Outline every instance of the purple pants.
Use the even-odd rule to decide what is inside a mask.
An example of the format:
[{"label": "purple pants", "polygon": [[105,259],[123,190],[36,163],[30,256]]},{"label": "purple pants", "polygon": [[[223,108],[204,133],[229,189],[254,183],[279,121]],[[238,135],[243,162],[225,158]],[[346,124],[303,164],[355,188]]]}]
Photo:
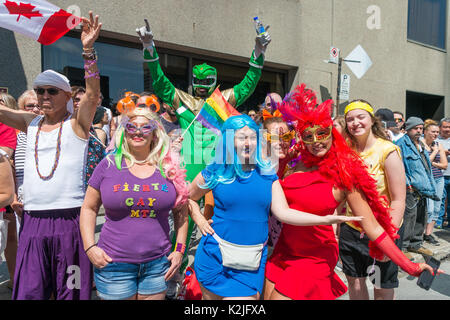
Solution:
[{"label": "purple pants", "polygon": [[93,270],[89,260],[84,251],[80,233],[79,222],[80,208],[39,211],[24,211],[20,231],[12,300],[49,300],[52,296],[58,300],[89,300],[91,295],[93,276]]}]

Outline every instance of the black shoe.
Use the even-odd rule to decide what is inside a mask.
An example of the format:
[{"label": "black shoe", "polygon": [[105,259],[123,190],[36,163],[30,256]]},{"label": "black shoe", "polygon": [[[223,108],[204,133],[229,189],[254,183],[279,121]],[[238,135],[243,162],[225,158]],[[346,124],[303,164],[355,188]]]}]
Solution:
[{"label": "black shoe", "polygon": [[424,235],[423,237],[424,241],[425,241],[436,246],[439,246],[440,244],[431,234],[429,235]]}]

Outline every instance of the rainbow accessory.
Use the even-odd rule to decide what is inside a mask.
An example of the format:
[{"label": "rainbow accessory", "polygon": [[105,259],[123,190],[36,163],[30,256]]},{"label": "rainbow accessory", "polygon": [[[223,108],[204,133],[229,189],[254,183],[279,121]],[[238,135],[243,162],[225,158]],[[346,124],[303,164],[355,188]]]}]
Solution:
[{"label": "rainbow accessory", "polygon": [[184,254],[186,247],[186,245],[181,243],[179,243],[177,242],[175,246],[173,251],[175,252],[179,252],[183,254]]},{"label": "rainbow accessory", "polygon": [[223,96],[219,88],[216,88],[210,97],[206,101],[196,118],[204,127],[210,130],[217,135],[220,135],[221,128],[223,123],[231,116],[240,115],[240,113],[228,103],[228,102]]},{"label": "rainbow accessory", "polygon": [[355,101],[346,106],[344,113],[345,115],[350,111],[357,109],[361,109],[364,110],[368,112],[373,116],[374,116],[373,108],[368,104],[364,102],[360,101]]},{"label": "rainbow accessory", "polygon": [[59,161],[61,150],[61,144],[62,130],[64,122],[66,121],[71,114],[69,112],[64,118],[61,123],[57,139],[57,148],[55,156],[54,164],[50,173],[48,176],[44,176],[40,173],[39,169],[39,165],[38,148],[39,136],[44,118],[42,118],[38,126],[38,129],[36,134],[35,145],[35,164],[37,172],[40,178],[41,179],[45,181],[50,180],[53,176],[59,163]]}]

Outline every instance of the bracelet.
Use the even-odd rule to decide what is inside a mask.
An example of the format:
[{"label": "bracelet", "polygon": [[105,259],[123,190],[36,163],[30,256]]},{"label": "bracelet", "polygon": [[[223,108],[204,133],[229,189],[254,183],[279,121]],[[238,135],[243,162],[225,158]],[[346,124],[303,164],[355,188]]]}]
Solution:
[{"label": "bracelet", "polygon": [[96,50],[92,47],[90,48],[87,48],[83,47],[83,51],[86,52],[92,52]]},{"label": "bracelet", "polygon": [[97,72],[92,72],[90,71],[90,67],[95,64],[96,64],[97,61],[95,60],[85,60],[85,63],[84,68],[86,72],[89,75],[85,75],[84,78],[85,79],[92,78],[92,77],[96,79],[100,79],[100,75],[98,70]]},{"label": "bracelet", "polygon": [[82,53],[82,56],[84,60],[97,60],[97,57],[95,52],[91,53]]},{"label": "bracelet", "polygon": [[85,48],[83,48],[83,50],[82,55],[83,59],[88,60],[96,60],[96,54],[97,54],[94,48],[92,48],[88,50]]},{"label": "bracelet", "polygon": [[88,248],[85,250],[85,254],[86,253],[93,247],[97,245],[98,244],[94,244],[92,245]]},{"label": "bracelet", "polygon": [[88,73],[88,75],[84,76],[84,79],[94,78],[95,79],[100,79],[100,75],[99,72],[94,72],[96,73]]},{"label": "bracelet", "polygon": [[180,252],[180,253],[184,254],[186,246],[185,244],[180,243],[176,243],[176,245],[174,249],[174,253],[176,250],[176,252]]}]

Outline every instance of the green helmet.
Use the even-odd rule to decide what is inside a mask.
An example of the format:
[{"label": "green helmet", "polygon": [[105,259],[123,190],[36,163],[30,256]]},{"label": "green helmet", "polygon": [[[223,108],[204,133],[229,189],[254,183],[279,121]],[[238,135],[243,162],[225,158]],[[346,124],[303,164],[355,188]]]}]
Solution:
[{"label": "green helmet", "polygon": [[217,80],[217,72],[215,68],[205,63],[204,64],[193,66],[193,84],[194,92],[198,88],[203,88],[208,89],[208,94],[211,94],[214,90]]}]

